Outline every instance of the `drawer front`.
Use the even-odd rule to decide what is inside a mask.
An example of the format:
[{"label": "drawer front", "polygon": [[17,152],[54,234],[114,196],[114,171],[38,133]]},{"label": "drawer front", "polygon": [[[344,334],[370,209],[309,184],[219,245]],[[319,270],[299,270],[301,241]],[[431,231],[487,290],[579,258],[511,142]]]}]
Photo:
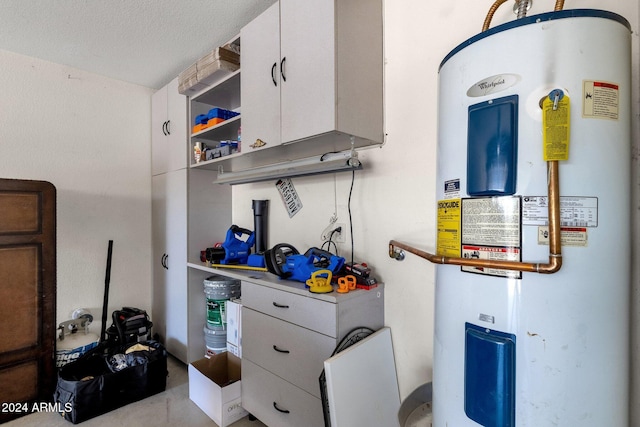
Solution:
[{"label": "drawer front", "polygon": [[318,380],[323,368],[323,362],[330,357],[337,344],[335,339],[266,315],[243,306],[242,316],[243,328],[243,356],[264,368],[319,398],[321,397]]},{"label": "drawer front", "polygon": [[248,282],[242,281],[242,301],[245,306],[269,315],[310,329],[331,337],[337,337],[337,321],[336,304],[315,299],[311,295],[308,297]]},{"label": "drawer front", "polygon": [[325,427],[321,400],[311,395],[249,361],[243,357],[242,362],[242,405],[246,410],[268,426],[273,427]]}]

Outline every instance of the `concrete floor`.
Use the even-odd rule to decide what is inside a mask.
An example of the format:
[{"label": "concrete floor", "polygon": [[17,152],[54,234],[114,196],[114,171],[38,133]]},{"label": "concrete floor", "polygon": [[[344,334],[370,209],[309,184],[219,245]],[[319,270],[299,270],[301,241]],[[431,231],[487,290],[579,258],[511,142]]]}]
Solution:
[{"label": "concrete floor", "polygon": [[[78,424],[84,427],[115,427],[119,426],[134,427],[152,426],[157,427],[165,426],[198,427],[216,427],[217,425],[194,403],[189,398],[187,365],[170,356],[168,360],[168,367],[169,375],[167,379],[166,390],[163,392]],[[34,426],[61,427],[68,427],[74,425],[65,420],[57,413],[45,412],[31,414],[4,424],[3,427],[30,427]],[[246,417],[228,427],[266,427],[259,420],[251,421]]]}]

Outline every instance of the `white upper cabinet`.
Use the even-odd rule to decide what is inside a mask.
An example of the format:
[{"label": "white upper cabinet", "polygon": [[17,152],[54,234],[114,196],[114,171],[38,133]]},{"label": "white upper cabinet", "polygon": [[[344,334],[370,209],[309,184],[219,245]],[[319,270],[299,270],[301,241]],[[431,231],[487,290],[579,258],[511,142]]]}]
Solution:
[{"label": "white upper cabinet", "polygon": [[[276,3],[241,30],[242,50],[241,99],[243,125],[242,129],[243,151],[248,152],[281,144],[280,129],[280,43],[279,20],[279,5]],[[257,139],[267,144],[259,147],[260,143],[256,144]],[[253,150],[249,145],[254,145]]]},{"label": "white upper cabinet", "polygon": [[152,140],[152,175],[156,175],[185,168],[187,164],[187,151],[185,142],[187,138],[187,97],[178,93],[178,79],[176,78],[167,85],[152,95],[152,130],[151,134]]},{"label": "white upper cabinet", "polygon": [[314,150],[318,152],[350,148],[350,136],[356,137],[356,147],[382,143],[384,139],[383,106],[383,55],[382,2],[372,0],[282,0],[242,29],[242,75],[243,145],[247,153],[253,149],[247,147],[260,139],[266,143],[261,149],[309,139],[325,142]]},{"label": "white upper cabinet", "polygon": [[283,80],[282,87],[281,125],[283,142],[290,142],[337,129],[337,114],[336,92],[337,74],[335,10],[337,2],[324,0],[308,0],[303,2],[295,0],[281,0],[281,75]]}]

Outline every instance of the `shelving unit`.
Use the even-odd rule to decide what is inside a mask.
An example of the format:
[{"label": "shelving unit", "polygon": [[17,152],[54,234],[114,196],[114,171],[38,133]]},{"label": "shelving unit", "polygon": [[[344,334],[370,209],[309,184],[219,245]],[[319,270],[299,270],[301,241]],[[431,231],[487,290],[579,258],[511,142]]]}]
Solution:
[{"label": "shelving unit", "polygon": [[[238,140],[238,135],[241,124],[241,114],[200,131],[192,132],[196,117],[202,114],[206,114],[213,108],[219,108],[236,112],[240,112],[240,70],[230,72],[221,68],[210,78],[216,82],[201,92],[191,97],[189,102],[190,152],[193,153],[193,148],[198,141],[210,147],[217,147],[221,141],[229,140],[234,141]],[[195,156],[190,155],[190,167],[195,168],[218,169],[213,164],[226,161],[228,156],[224,156],[207,161],[203,160],[196,162]],[[239,147],[238,153],[231,155],[239,156],[241,147]]]},{"label": "shelving unit", "polygon": [[[154,163],[153,178],[153,229],[154,249],[153,272],[154,277],[153,304],[154,327],[170,353],[185,363],[201,358],[206,353],[203,329],[206,322],[206,301],[202,283],[206,276],[187,267],[187,262],[197,262],[201,251],[223,238],[231,224],[231,188],[227,186],[213,186],[216,176],[215,167],[208,168],[194,162],[193,146],[197,140],[213,146],[219,140],[236,139],[242,118],[238,116],[194,134],[192,130],[195,117],[215,107],[238,111],[240,107],[240,71],[220,69],[207,78],[212,84],[190,98],[179,94],[177,78],[153,96],[152,121],[154,125],[152,158]],[[217,159],[206,163],[215,163]]]}]

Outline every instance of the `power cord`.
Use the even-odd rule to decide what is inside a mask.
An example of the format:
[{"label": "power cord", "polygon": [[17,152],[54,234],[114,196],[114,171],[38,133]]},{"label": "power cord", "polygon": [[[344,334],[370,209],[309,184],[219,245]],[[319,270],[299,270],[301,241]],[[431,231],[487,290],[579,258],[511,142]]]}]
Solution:
[{"label": "power cord", "polygon": [[351,209],[351,200],[352,194],[355,178],[355,170],[352,170],[352,178],[351,183],[348,200],[349,225],[350,227],[351,249],[351,265],[354,265],[354,248],[353,229],[353,225]]},{"label": "power cord", "polygon": [[325,245],[327,245],[327,251],[331,253],[331,245],[332,243],[335,249],[335,255],[338,256],[338,248],[336,244],[333,240],[333,235],[336,233],[341,233],[342,231],[342,227],[337,227],[331,231],[330,234],[329,239],[322,244],[321,249],[325,250]]},{"label": "power cord", "polygon": [[[354,263],[354,249],[353,226],[353,221],[351,209],[351,202],[353,191],[354,184],[355,180],[355,170],[352,170],[352,176],[349,193],[348,200],[349,227],[350,229],[351,251],[351,265],[355,264]],[[333,235],[336,233],[342,233],[342,227],[338,226],[329,232],[329,238],[325,240],[323,244],[321,245],[321,249],[325,250],[325,244],[327,247],[326,251],[331,252],[331,244],[335,249],[335,255],[338,255],[338,248],[336,242],[333,241]],[[323,232],[321,237],[324,241],[325,236],[330,228],[337,219],[337,217],[334,218],[336,219],[332,218],[332,222]]]}]

